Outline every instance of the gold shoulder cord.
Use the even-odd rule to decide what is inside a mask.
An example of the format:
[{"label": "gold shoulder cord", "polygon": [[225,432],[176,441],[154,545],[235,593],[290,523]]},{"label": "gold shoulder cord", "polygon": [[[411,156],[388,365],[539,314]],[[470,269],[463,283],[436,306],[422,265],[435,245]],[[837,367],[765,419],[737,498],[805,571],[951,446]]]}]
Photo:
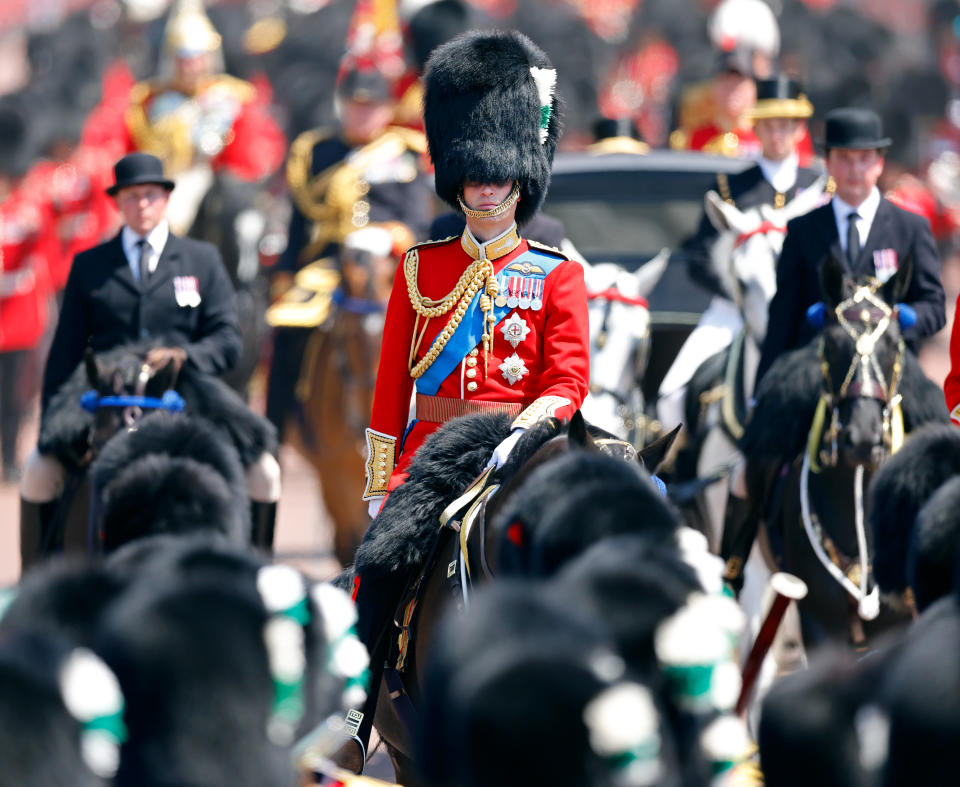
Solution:
[{"label": "gold shoulder cord", "polygon": [[[431,366],[456,330],[475,295],[483,287],[484,293],[481,297],[480,306],[484,314],[484,328],[483,340],[486,369],[492,337],[493,298],[497,295],[499,289],[492,262],[486,259],[474,260],[460,277],[455,287],[442,300],[433,300],[422,295],[417,288],[417,278],[419,259],[417,247],[408,251],[404,259],[404,274],[406,278],[409,298],[416,315],[408,363],[409,374],[416,380]],[[422,360],[414,362],[431,318],[443,316],[453,309],[453,314]],[[421,329],[420,322],[422,317],[424,321]]]},{"label": "gold shoulder cord", "polygon": [[728,176],[724,173],[717,173],[716,179],[721,198],[727,203],[735,207],[735,203],[730,192]]}]

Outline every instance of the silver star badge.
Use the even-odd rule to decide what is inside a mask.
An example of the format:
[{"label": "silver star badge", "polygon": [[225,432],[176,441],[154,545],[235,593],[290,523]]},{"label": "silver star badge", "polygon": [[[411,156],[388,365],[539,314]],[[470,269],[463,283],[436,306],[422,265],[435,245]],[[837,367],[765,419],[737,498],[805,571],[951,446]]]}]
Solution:
[{"label": "silver star badge", "polygon": [[522,378],[529,371],[520,357],[515,353],[504,360],[498,367],[507,381],[512,385]]},{"label": "silver star badge", "polygon": [[530,331],[525,320],[519,316],[517,312],[513,312],[504,322],[501,328],[504,338],[515,348],[526,338]]}]

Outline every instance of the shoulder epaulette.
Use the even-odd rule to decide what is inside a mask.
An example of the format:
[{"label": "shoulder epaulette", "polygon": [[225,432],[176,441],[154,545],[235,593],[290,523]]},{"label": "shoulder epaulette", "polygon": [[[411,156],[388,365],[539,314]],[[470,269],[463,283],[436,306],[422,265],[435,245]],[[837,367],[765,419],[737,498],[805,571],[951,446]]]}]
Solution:
[{"label": "shoulder epaulette", "polygon": [[219,88],[225,89],[231,93],[237,98],[243,102],[251,102],[256,96],[256,87],[251,83],[227,74],[219,74],[209,81],[207,87],[215,86]]},{"label": "shoulder epaulette", "polygon": [[392,134],[400,138],[408,148],[419,154],[425,154],[427,151],[427,143],[425,134],[419,131],[409,128],[401,126],[390,126],[383,134]]},{"label": "shoulder epaulette", "polygon": [[735,207],[735,203],[731,195],[729,184],[729,180],[727,174],[722,172],[717,174],[716,179],[720,196],[725,202]]},{"label": "shoulder epaulette", "polygon": [[419,249],[431,246],[438,246],[460,238],[460,235],[453,235],[445,238],[433,240],[427,240],[419,242],[411,246],[407,250],[407,252],[411,251],[415,249]]},{"label": "shoulder epaulette", "polygon": [[529,246],[550,254],[562,258],[564,261],[569,259],[566,254],[559,249],[552,246],[528,239],[526,239]]}]

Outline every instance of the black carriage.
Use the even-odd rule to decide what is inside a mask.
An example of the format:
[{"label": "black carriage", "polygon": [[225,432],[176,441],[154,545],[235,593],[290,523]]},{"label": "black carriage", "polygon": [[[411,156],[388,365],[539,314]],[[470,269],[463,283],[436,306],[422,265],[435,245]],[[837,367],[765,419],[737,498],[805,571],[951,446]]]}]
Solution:
[{"label": "black carriage", "polygon": [[735,174],[751,165],[747,160],[705,155],[700,153],[659,150],[643,155],[619,154],[559,153],[554,161],[552,182],[543,211],[564,221],[567,236],[586,259],[592,262],[615,262],[633,271],[667,246],[672,252],[665,273],[650,296],[652,344],[651,355],[644,379],[644,400],[654,401],[661,381],[710,299],[710,294],[690,279],[681,245],[695,232],[703,210],[704,193],[716,186],[716,173]]}]

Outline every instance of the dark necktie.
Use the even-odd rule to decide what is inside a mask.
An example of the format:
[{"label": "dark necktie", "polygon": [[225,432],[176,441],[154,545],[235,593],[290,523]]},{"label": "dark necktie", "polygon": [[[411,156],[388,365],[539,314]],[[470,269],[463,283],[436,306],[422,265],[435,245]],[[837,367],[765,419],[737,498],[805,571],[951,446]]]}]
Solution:
[{"label": "dark necktie", "polygon": [[854,272],[861,249],[859,234],[856,221],[860,218],[857,212],[851,212],[848,217],[847,254],[851,272]]},{"label": "dark necktie", "polygon": [[145,239],[139,239],[136,244],[139,250],[138,264],[139,276],[141,287],[145,286],[149,277],[149,247]]}]

